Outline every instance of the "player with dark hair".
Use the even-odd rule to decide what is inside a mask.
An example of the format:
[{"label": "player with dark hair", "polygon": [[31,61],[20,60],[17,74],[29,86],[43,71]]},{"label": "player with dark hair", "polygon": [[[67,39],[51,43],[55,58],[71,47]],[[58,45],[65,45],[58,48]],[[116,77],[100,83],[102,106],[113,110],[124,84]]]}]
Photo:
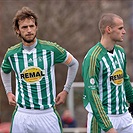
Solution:
[{"label": "player with dark hair", "polygon": [[123,19],[119,16],[115,14],[111,13],[105,13],[101,18],[99,24],[99,28],[102,36],[100,42],[99,42],[89,50],[84,59],[82,66],[82,74],[85,86],[84,87],[84,94],[83,96],[84,106],[88,112],[87,133],[133,133],[133,120],[130,113],[128,111],[127,100],[129,103],[133,103],[133,90],[130,81],[129,77],[126,71],[126,55],[124,49],[120,46],[115,43],[119,42],[123,42],[123,38],[126,32],[124,28]]},{"label": "player with dark hair", "polygon": [[[32,10],[27,7],[23,7],[22,9],[17,12],[13,20],[13,26],[17,36],[21,38],[22,42],[14,46],[10,47],[6,53],[1,66],[1,73],[2,79],[6,92],[8,99],[10,105],[16,106],[15,112],[13,114],[12,124],[11,131],[13,133],[42,133],[40,132],[49,133],[62,133],[62,127],[60,118],[56,110],[55,105],[59,105],[64,103],[66,99],[72,84],[75,78],[78,68],[78,61],[67,51],[56,43],[38,39],[36,37],[37,31],[38,29],[37,16]],[[59,63],[63,63],[68,66],[67,79],[63,90],[56,96],[55,74],[54,65]],[[11,71],[14,70],[16,77],[16,92],[15,96],[12,92],[11,83]]]}]

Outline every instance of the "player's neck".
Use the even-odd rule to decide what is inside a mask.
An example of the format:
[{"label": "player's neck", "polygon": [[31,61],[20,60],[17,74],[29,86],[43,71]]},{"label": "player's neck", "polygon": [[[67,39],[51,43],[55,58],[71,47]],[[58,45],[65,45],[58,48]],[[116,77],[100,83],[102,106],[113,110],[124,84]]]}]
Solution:
[{"label": "player's neck", "polygon": [[23,40],[22,41],[22,42],[24,46],[31,46],[35,44],[36,41],[36,37],[32,42],[29,43]]},{"label": "player's neck", "polygon": [[114,48],[115,42],[112,42],[112,40],[102,37],[100,42],[102,43],[100,44],[104,45],[102,46],[108,50],[106,51],[110,51]]}]

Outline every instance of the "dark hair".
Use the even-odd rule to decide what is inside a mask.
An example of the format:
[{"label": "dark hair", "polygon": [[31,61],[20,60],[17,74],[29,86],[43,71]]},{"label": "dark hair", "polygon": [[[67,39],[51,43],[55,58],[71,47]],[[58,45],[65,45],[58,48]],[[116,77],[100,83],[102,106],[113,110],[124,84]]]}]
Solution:
[{"label": "dark hair", "polygon": [[34,19],[36,27],[38,25],[37,18],[38,20],[37,16],[30,8],[26,7],[22,7],[22,9],[18,10],[14,18],[13,19],[13,28],[17,35],[19,36],[16,31],[17,30],[19,29],[19,20],[23,20],[27,18],[30,19]]}]

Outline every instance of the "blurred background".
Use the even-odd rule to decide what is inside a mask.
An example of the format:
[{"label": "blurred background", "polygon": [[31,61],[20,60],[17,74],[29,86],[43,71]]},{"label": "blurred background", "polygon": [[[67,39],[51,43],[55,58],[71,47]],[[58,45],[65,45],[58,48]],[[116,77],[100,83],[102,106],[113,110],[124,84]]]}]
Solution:
[{"label": "blurred background", "polygon": [[[54,42],[56,42],[67,50],[75,56],[79,62],[79,69],[76,77],[75,82],[82,82],[81,71],[81,67],[83,59],[87,51],[100,40],[100,33],[98,29],[98,22],[102,13],[109,12],[115,13],[121,16],[124,20],[125,24],[125,28],[127,32],[124,42],[120,44],[123,48],[124,47],[127,54],[127,71],[131,78],[131,81],[133,81],[133,48],[133,0],[33,0],[0,0],[0,65],[5,53],[9,47],[19,42],[20,41],[16,36],[12,28],[12,20],[17,10],[18,10],[24,6],[30,7],[38,16],[39,29],[37,36],[38,38]],[[86,112],[83,106],[82,99],[83,87],[74,87],[74,98],[73,96],[74,104],[74,116],[77,122],[78,127],[86,127]],[[10,122],[14,107],[9,106],[5,92],[0,77],[0,119],[1,123],[4,122]],[[56,67],[56,75],[57,93],[59,93],[63,88],[65,82],[66,76],[67,67],[59,63]],[[57,107],[59,114],[62,115],[63,111],[68,108],[67,101],[65,104]],[[15,88],[15,81],[13,78],[12,82],[13,92]],[[11,75],[14,77],[14,74]]]}]

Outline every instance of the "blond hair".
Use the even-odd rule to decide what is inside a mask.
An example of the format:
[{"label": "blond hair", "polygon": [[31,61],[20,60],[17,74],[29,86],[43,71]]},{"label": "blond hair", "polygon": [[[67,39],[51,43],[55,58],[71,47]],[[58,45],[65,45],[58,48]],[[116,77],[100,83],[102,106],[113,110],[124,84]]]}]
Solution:
[{"label": "blond hair", "polygon": [[116,18],[123,19],[121,17],[115,14],[111,13],[106,13],[102,15],[100,20],[99,23],[99,29],[102,35],[103,33],[104,35],[105,31],[106,26],[111,26],[111,27],[115,26],[114,18]]}]

